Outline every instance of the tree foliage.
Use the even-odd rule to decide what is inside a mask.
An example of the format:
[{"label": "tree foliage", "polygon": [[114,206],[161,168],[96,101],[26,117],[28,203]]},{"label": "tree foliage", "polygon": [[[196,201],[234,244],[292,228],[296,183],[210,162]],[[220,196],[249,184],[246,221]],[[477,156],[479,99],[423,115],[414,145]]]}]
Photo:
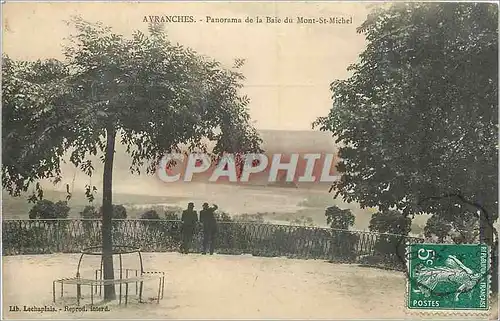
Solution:
[{"label": "tree foliage", "polygon": [[465,212],[451,218],[450,216],[446,217],[442,215],[434,215],[428,219],[424,228],[424,235],[428,238],[436,237],[439,242],[453,241],[454,243],[459,244],[465,243],[466,244],[477,243],[479,239],[479,220],[470,213]]},{"label": "tree foliage", "polygon": [[377,8],[357,30],[366,36],[367,48],[359,55],[359,61],[348,68],[353,75],[345,80],[337,80],[332,83],[333,106],[328,116],[320,118],[313,125],[333,132],[338,143],[342,144],[339,153],[341,160],[336,169],[343,175],[335,184],[336,194],[348,202],[357,201],[364,207],[377,207],[381,210],[396,209],[407,215],[426,213],[442,215],[443,204],[451,197],[457,204],[474,206],[463,206],[461,211],[477,212],[477,204],[483,207],[494,221],[498,216],[498,157],[497,153],[498,135],[498,10],[496,5],[484,3],[407,3]]},{"label": "tree foliage", "polygon": [[[71,120],[69,106],[55,110],[54,105],[62,104],[64,99],[64,90],[60,80],[66,77],[68,70],[64,64],[56,60],[51,60],[31,62],[25,61],[15,61],[4,55],[2,67],[2,185],[11,195],[18,196],[23,191],[27,191],[29,184],[39,179],[56,177],[56,183],[60,178],[59,160],[69,146],[65,138],[69,134],[60,129],[68,130],[71,126]],[[43,192],[38,192],[38,199],[43,199]],[[38,184],[36,190],[41,190]]]},{"label": "tree foliage", "polygon": [[403,216],[400,212],[391,210],[387,211],[379,212],[373,214],[371,219],[369,223],[369,230],[380,233],[388,233],[400,235],[406,235],[410,232],[411,228],[411,219]]},{"label": "tree foliage", "polygon": [[68,218],[70,207],[68,206],[66,201],[59,201],[55,203],[49,200],[43,199],[37,202],[29,211],[29,219],[63,219]]},{"label": "tree foliage", "polygon": [[343,210],[336,206],[331,206],[326,209],[325,214],[327,220],[327,224],[329,224],[331,228],[336,229],[342,229],[347,230],[354,225],[355,217],[348,208]]},{"label": "tree foliage", "polygon": [[[80,213],[81,218],[86,219],[98,219],[102,218],[103,213],[103,209],[101,205],[98,211],[94,206],[90,205],[87,205]],[[127,217],[127,213],[126,209],[123,205],[119,205],[113,204],[113,210],[112,219],[120,220],[122,219],[126,219]]]},{"label": "tree foliage", "polygon": [[87,156],[103,154],[106,144],[106,136],[116,134],[132,158],[131,172],[139,172],[142,165],[147,164],[149,173],[154,172],[161,157],[167,152],[204,151],[208,148],[204,138],[216,142],[214,154],[260,151],[260,139],[251,124],[247,108],[249,98],[238,93],[244,78],[239,69],[241,62],[230,69],[181,45],[172,43],[160,25],[151,25],[148,35],[137,30],[129,40],[98,23],[93,24],[74,17],[69,23],[76,31],[64,49],[66,59],[62,62],[54,60],[31,62],[15,61],[4,55],[2,73],[3,81],[2,112],[3,122],[2,151],[5,158],[2,168],[4,186],[13,196],[26,191],[31,183],[46,178],[61,179],[60,164],[62,156],[68,152],[70,162],[91,176],[94,166]]},{"label": "tree foliage", "polygon": [[149,210],[140,215],[142,220],[143,219],[153,220],[157,220],[161,219],[158,213],[154,210]]},{"label": "tree foliage", "polygon": [[100,213],[99,213],[95,207],[91,205],[88,205],[84,207],[84,208],[80,213],[81,218],[84,219],[97,219],[101,217]]},{"label": "tree foliage", "polygon": [[[115,219],[126,219],[127,217],[127,213],[126,208],[122,205],[117,205],[113,204],[113,211],[112,218]],[[100,212],[103,213],[103,207],[101,207]]]}]

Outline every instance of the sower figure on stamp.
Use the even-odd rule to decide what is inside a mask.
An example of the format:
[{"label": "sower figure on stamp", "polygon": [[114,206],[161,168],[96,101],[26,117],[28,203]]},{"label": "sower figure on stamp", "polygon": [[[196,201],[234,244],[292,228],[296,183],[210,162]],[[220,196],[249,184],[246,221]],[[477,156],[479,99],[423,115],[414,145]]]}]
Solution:
[{"label": "sower figure on stamp", "polygon": [[194,203],[190,202],[187,209],[183,211],[181,219],[182,223],[181,230],[182,237],[181,252],[186,254],[189,253],[195,230],[196,224],[198,220],[197,214],[194,208]]},{"label": "sower figure on stamp", "polygon": [[203,224],[203,250],[202,254],[206,254],[208,250],[211,255],[214,253],[214,249],[215,241],[217,230],[217,224],[215,215],[214,211],[218,209],[218,207],[215,203],[213,207],[209,207],[208,203],[204,203],[203,208],[200,212],[200,220]]}]

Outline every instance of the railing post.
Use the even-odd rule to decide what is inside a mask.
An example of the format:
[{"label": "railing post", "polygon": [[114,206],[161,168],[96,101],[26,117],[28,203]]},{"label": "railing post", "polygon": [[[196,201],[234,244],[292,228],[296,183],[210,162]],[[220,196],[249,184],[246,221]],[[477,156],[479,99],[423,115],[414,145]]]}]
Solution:
[{"label": "railing post", "polygon": [[20,238],[20,241],[18,242],[19,252],[18,254],[23,254],[22,251],[22,244],[24,241],[24,236],[22,232],[22,221],[19,221],[19,230],[18,230]]},{"label": "railing post", "polygon": [[[52,224],[54,228],[55,231],[56,245],[57,252],[61,252],[60,237],[60,230],[58,225],[54,224]],[[57,221],[56,223],[58,223]]]}]

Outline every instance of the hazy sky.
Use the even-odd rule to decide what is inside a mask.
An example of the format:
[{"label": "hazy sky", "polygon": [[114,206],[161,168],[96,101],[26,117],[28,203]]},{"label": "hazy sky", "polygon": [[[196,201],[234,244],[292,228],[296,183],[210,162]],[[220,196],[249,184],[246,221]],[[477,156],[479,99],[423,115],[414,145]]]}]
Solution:
[{"label": "hazy sky", "polygon": [[[243,71],[247,78],[244,91],[251,98],[250,113],[258,129],[311,130],[311,124],[317,117],[326,115],[331,105],[329,85],[335,79],[348,77],[347,66],[355,61],[365,45],[364,37],[354,31],[364,20],[369,11],[368,4],[323,2],[311,3],[250,3],[246,2],[232,3],[181,3],[177,2],[165,3],[11,3],[3,4],[3,51],[13,58],[24,59],[51,58],[62,58],[61,41],[70,34],[71,30],[63,21],[73,15],[80,15],[88,21],[100,21],[114,28],[116,32],[128,35],[137,29],[146,30],[148,24],[143,22],[144,16],[161,15],[193,15],[196,23],[169,23],[167,29],[171,39],[230,65],[235,58],[245,58],[246,62]],[[236,18],[275,16],[283,19],[289,16],[295,20],[299,17],[337,17],[352,18],[352,24],[268,24],[264,23],[258,24],[206,23],[206,16]]]}]

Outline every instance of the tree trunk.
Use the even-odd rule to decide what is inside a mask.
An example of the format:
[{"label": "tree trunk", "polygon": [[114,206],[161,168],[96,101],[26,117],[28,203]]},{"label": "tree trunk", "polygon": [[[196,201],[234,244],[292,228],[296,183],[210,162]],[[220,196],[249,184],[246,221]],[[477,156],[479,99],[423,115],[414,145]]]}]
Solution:
[{"label": "tree trunk", "polygon": [[[113,213],[112,198],[112,182],[113,166],[116,130],[110,126],[107,130],[107,143],[105,153],[104,165],[103,182],[102,220],[102,246],[103,276],[105,280],[114,279],[113,255],[112,254],[113,249],[112,232],[112,217]],[[111,284],[104,286],[104,300],[107,301],[114,300],[116,297],[115,286]]]}]

